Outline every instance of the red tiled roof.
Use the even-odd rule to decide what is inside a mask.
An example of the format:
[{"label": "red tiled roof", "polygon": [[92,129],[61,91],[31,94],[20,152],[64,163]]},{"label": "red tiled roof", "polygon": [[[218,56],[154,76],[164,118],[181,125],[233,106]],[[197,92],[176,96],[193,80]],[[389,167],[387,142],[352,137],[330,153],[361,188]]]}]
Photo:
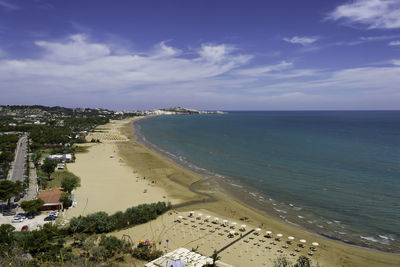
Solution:
[{"label": "red tiled roof", "polygon": [[61,202],[59,200],[63,192],[62,190],[58,189],[54,189],[50,190],[43,191],[39,194],[38,198],[42,199],[45,203],[57,203]]}]

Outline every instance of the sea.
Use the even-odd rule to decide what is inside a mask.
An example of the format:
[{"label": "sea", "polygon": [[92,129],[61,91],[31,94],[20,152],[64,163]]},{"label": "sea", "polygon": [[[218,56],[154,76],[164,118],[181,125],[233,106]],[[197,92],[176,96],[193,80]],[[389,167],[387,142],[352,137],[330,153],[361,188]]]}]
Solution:
[{"label": "sea", "polygon": [[295,225],[313,233],[355,245],[391,252],[400,252],[400,111],[262,111],[256,112],[230,111],[226,114],[157,116],[136,121],[134,125],[138,140],[183,166],[228,185],[231,190],[244,199],[251,200],[246,202],[287,223]]}]

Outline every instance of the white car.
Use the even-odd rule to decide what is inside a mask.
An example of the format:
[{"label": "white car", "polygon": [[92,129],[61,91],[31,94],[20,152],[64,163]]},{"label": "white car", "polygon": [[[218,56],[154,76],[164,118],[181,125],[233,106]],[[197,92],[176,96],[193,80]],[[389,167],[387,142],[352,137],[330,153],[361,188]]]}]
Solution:
[{"label": "white car", "polygon": [[47,215],[57,217],[59,216],[59,212],[55,211],[52,211]]},{"label": "white car", "polygon": [[24,218],[17,216],[12,219],[12,223],[14,223],[23,222],[24,220]]}]

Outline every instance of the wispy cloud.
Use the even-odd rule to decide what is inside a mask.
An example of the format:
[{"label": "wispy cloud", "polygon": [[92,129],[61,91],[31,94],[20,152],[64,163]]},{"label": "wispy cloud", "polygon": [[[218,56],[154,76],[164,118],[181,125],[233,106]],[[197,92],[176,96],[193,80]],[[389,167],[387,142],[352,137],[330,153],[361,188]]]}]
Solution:
[{"label": "wispy cloud", "polygon": [[284,37],[283,40],[289,43],[296,44],[300,44],[304,46],[310,45],[318,40],[318,37],[303,37],[295,36],[291,38]]},{"label": "wispy cloud", "polygon": [[355,0],[339,6],[332,12],[328,15],[328,19],[335,20],[342,20],[349,24],[358,24],[365,25],[371,29],[393,29],[400,28],[400,1],[394,0]]},{"label": "wispy cloud", "polygon": [[0,0],[0,7],[2,7],[8,10],[14,10],[19,9],[19,6],[15,5],[14,3],[10,3],[9,1],[4,0]]},{"label": "wispy cloud", "polygon": [[[364,101],[367,108],[395,108],[400,101],[400,93],[398,89],[400,82],[400,63],[396,60],[375,66],[344,69],[335,71],[317,69],[299,68],[292,62],[283,60],[274,64],[251,66],[252,55],[240,53],[240,49],[228,44],[204,44],[197,48],[189,50],[173,47],[170,42],[161,42],[142,53],[129,48],[117,49],[112,45],[91,40],[90,35],[76,34],[58,41],[38,40],[33,45],[41,49],[41,53],[32,58],[16,59],[8,56],[0,60],[0,82],[1,102],[6,103],[20,103],[19,99],[24,99],[24,103],[85,105],[92,103],[114,108],[131,107],[151,107],[186,104],[196,107],[235,109],[239,107],[259,109],[318,108],[336,108],[346,102],[345,108],[351,108],[355,101]],[[382,102],[373,106],[376,99]]]},{"label": "wispy cloud", "polygon": [[398,41],[392,41],[387,44],[390,46],[400,46],[400,40],[396,40]]}]

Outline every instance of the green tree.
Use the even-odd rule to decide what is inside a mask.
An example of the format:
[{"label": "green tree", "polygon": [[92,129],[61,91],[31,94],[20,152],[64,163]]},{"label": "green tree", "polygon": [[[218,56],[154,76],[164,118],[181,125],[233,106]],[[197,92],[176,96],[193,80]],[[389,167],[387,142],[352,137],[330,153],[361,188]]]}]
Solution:
[{"label": "green tree", "polygon": [[284,256],[282,256],[278,257],[278,258],[274,260],[273,265],[275,267],[289,267],[293,266],[291,262]]},{"label": "green tree", "polygon": [[60,198],[59,201],[63,203],[63,207],[65,208],[69,208],[72,204],[71,194],[67,193],[63,193]]},{"label": "green tree", "polygon": [[7,180],[2,180],[4,181],[0,181],[0,199],[3,201],[7,201],[8,203],[8,207],[10,206],[10,202],[11,198],[17,196],[23,191],[23,187],[20,181],[14,182]]},{"label": "green tree", "polygon": [[43,206],[44,202],[42,199],[39,198],[34,200],[28,201],[23,201],[21,204],[21,208],[26,212],[31,213],[35,213],[39,211],[42,206]]},{"label": "green tree", "polygon": [[37,151],[33,153],[32,156],[32,160],[36,168],[37,166],[38,168],[38,164],[41,157],[41,152],[39,151]]},{"label": "green tree", "polygon": [[68,177],[64,177],[61,182],[61,186],[62,190],[69,193],[69,195],[72,191],[73,190],[79,186],[80,184],[79,178],[75,176],[70,176]]},{"label": "green tree", "polygon": [[16,228],[9,224],[4,224],[0,225],[0,255],[4,256],[5,255],[1,255],[11,248],[11,244],[13,240],[12,233],[15,229]]},{"label": "green tree", "polygon": [[47,174],[49,179],[50,179],[50,175],[54,172],[55,168],[57,165],[57,163],[55,161],[48,158],[47,157],[44,161],[43,165],[42,166],[42,170]]}]

